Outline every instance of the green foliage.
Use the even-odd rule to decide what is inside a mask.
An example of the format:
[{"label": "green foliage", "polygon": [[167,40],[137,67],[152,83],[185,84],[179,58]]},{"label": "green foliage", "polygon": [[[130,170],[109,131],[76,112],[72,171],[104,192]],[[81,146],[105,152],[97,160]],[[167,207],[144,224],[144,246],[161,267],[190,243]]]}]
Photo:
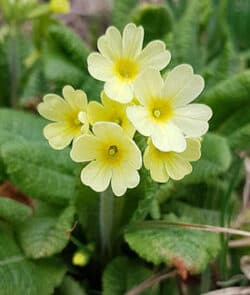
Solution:
[{"label": "green foliage", "polygon": [[3,197],[0,197],[0,218],[7,221],[11,223],[15,223],[22,222],[27,219],[32,215],[32,209],[26,205],[23,204],[12,199]]},{"label": "green foliage", "polygon": [[41,260],[35,262],[24,257],[19,247],[15,241],[15,239],[11,230],[2,224],[0,224],[0,233],[1,237],[0,246],[0,277],[1,275],[0,285],[1,295],[21,295],[25,294],[30,295],[45,295],[52,294],[55,287],[59,285],[63,277],[66,270],[64,266],[53,258]]},{"label": "green foliage", "polygon": [[139,2],[138,0],[117,0],[113,2],[112,17],[112,24],[116,26],[117,28],[122,29],[130,20],[131,12],[136,6]]},{"label": "green foliage", "polygon": [[71,277],[70,276],[66,276],[63,281],[59,289],[59,295],[87,295],[83,288],[81,288],[80,284]]},{"label": "green foliage", "polygon": [[[38,142],[44,141],[42,134],[42,129],[45,125],[45,121],[39,117],[20,111],[13,110],[7,109],[0,109],[0,130],[1,134],[0,139],[0,145],[10,140],[10,139],[14,140],[18,139],[24,141],[40,141]],[[4,134],[7,139],[5,141]]]},{"label": "green foliage", "polygon": [[248,107],[249,103],[250,93],[250,71],[247,70],[231,78],[226,80],[219,83],[206,93],[202,99],[202,102],[206,103],[212,108],[213,112],[213,116],[211,122],[211,129],[219,128],[221,124],[237,111],[242,108]]},{"label": "green foliage", "polygon": [[70,159],[68,150],[56,151],[50,148],[47,144],[39,143],[17,143],[13,144],[5,144],[2,149],[2,156],[6,169],[8,177],[12,183],[24,193],[35,198],[47,201],[56,204],[66,205],[74,196],[75,186],[74,169],[75,165]]},{"label": "green foliage", "polygon": [[80,37],[75,33],[67,27],[59,23],[60,24],[55,24],[50,26],[49,29],[49,35],[51,39],[52,40],[53,40],[62,51],[65,55],[70,56],[70,60],[74,62],[80,69],[81,67],[83,71],[86,69],[87,65],[87,57],[89,53],[89,50],[86,45]]},{"label": "green foliage", "polygon": [[[185,278],[187,272],[194,274],[204,271],[208,263],[212,262],[218,254],[220,247],[220,240],[218,234],[184,228],[176,228],[173,226],[166,226],[165,229],[157,227],[157,221],[151,221],[151,227],[147,228],[147,224],[145,223],[145,228],[141,222],[142,228],[136,229],[136,223],[134,230],[132,225],[130,230],[125,234],[125,238],[130,247],[142,258],[157,265],[165,263],[169,266],[175,266]],[[197,218],[198,214],[190,216],[190,211],[188,214],[177,217],[173,214],[166,215],[164,219],[167,222],[179,222],[200,223],[204,222],[204,218]],[[203,211],[199,208],[195,209],[201,212]],[[208,212],[206,209],[206,215]]]},{"label": "green foliage", "polygon": [[193,173],[185,177],[183,181],[186,183],[197,183],[202,181],[206,182],[209,178],[217,176],[228,170],[230,166],[232,157],[228,144],[225,138],[219,135],[211,133],[208,133],[204,138],[202,142],[202,146],[201,151],[202,155],[200,160],[196,162],[192,163],[193,169]]},{"label": "green foliage", "polygon": [[[194,67],[195,71],[199,71],[202,66],[204,62],[204,53],[199,46],[199,18],[196,16],[199,15],[199,0],[191,0],[188,5],[183,16],[180,19],[173,27],[173,30],[170,36],[166,42],[171,52],[172,56],[172,60],[171,64],[176,65],[182,63],[190,63]],[[199,58],[196,57],[199,56]]]},{"label": "green foliage", "polygon": [[133,18],[134,22],[138,25],[142,25],[144,29],[145,33],[145,39],[144,37],[145,44],[152,40],[164,38],[166,34],[170,32],[172,28],[173,17],[170,9],[166,5],[162,6],[145,4],[145,5],[139,7],[135,10]]},{"label": "green foliage", "polygon": [[[103,295],[122,295],[133,287],[147,279],[152,275],[152,271],[151,271],[144,266],[133,260],[131,260],[126,257],[117,257],[108,265],[104,273],[103,280]],[[140,294],[145,295],[151,295],[158,294],[154,291],[149,289],[148,290],[140,293]]]},{"label": "green foliage", "polygon": [[44,53],[43,59],[44,65],[44,71],[46,79],[51,82],[55,83],[61,87],[69,84],[75,87],[79,87],[84,80],[83,71],[78,67],[54,45],[48,44],[48,45]]},{"label": "green foliage", "polygon": [[230,146],[234,149],[238,151],[246,150],[249,151],[250,149],[250,122],[242,127],[236,130],[236,131],[229,135],[228,139]]},{"label": "green foliage", "polygon": [[73,222],[74,212],[74,207],[68,207],[57,217],[50,217],[46,216],[42,217],[38,217],[34,216],[21,225],[18,230],[18,237],[21,246],[26,256],[35,259],[48,257],[60,252],[66,245],[69,239],[70,235],[70,230]]}]

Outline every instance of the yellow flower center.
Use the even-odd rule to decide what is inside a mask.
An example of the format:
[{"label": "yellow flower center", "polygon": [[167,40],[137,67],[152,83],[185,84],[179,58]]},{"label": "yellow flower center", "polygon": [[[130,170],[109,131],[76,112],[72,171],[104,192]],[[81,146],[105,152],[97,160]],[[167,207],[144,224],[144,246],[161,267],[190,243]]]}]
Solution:
[{"label": "yellow flower center", "polygon": [[118,152],[118,150],[117,146],[113,145],[111,146],[110,146],[108,150],[108,154],[110,157],[114,157]]},{"label": "yellow flower center", "polygon": [[165,99],[153,98],[151,104],[149,105],[149,109],[152,117],[153,119],[159,122],[165,122],[170,119],[173,115],[173,108],[170,100],[169,99]]},{"label": "yellow flower center", "polygon": [[128,81],[132,80],[135,78],[139,71],[137,63],[135,61],[128,58],[122,58],[118,59],[114,67],[114,72],[120,79]]},{"label": "yellow flower center", "polygon": [[119,118],[114,118],[113,122],[119,125],[121,125],[122,124],[122,120]]}]

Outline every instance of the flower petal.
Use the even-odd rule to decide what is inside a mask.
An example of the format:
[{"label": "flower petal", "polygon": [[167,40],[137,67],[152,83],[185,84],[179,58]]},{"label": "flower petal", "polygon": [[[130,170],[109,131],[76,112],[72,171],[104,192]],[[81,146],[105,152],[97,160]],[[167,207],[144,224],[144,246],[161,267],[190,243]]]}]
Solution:
[{"label": "flower petal", "polygon": [[207,121],[212,117],[212,111],[210,107],[206,105],[202,104],[191,104],[186,106],[177,108],[175,111],[175,115],[178,116],[190,118],[198,120]]},{"label": "flower petal", "polygon": [[133,98],[133,92],[131,84],[125,81],[123,81],[115,77],[105,83],[104,90],[107,96],[114,100],[119,102],[122,103],[129,103]]},{"label": "flower petal", "polygon": [[81,181],[86,185],[90,186],[94,191],[101,192],[106,190],[110,182],[111,177],[112,173],[111,169],[108,168],[100,163],[96,161],[89,163],[85,168],[84,167],[81,173]]},{"label": "flower petal", "polygon": [[171,57],[170,51],[166,50],[166,48],[165,43],[159,40],[155,40],[157,41],[151,41],[142,51],[139,55],[137,59],[137,60],[141,66],[141,68],[146,68],[150,67],[154,68],[158,70],[161,70],[167,66],[170,61]]},{"label": "flower petal", "polygon": [[103,119],[105,114],[104,111],[104,107],[99,103],[95,101],[90,101],[87,108],[87,116],[89,121],[92,125],[96,122],[101,121],[107,121]]},{"label": "flower petal", "polygon": [[155,129],[155,125],[150,119],[147,109],[141,106],[128,106],[126,112],[127,110],[127,115],[129,119],[137,130],[143,135],[146,136],[151,136],[153,133]]},{"label": "flower petal", "polygon": [[123,31],[122,44],[123,56],[133,58],[137,56],[140,52],[142,48],[144,35],[144,31],[142,27],[141,26],[137,27],[136,26],[135,24],[131,23],[126,25]]},{"label": "flower petal", "polygon": [[185,150],[186,146],[186,141],[184,136],[180,129],[170,122],[166,124],[158,124],[158,128],[155,128],[155,129],[151,136],[152,136],[152,141],[155,147],[161,151],[167,152],[169,151],[182,152]]},{"label": "flower petal", "polygon": [[88,70],[91,75],[95,78],[101,81],[106,81],[112,78],[113,76],[113,72],[112,70],[113,66],[111,62],[100,54],[96,52],[94,52],[89,55],[87,59],[88,66]]},{"label": "flower petal", "polygon": [[111,26],[106,31],[105,35],[100,37],[97,42],[97,46],[101,54],[105,57],[112,61],[121,56],[122,52],[122,41],[120,32],[115,27]]},{"label": "flower petal", "polygon": [[204,87],[204,79],[199,75],[194,75],[192,67],[189,65],[183,64],[176,67],[171,71],[169,73],[166,78],[162,92],[164,96],[172,99],[175,107],[183,106],[189,103],[195,99],[202,91]]},{"label": "flower petal", "polygon": [[75,111],[85,111],[87,107],[87,96],[85,92],[81,90],[76,90],[72,87],[68,85],[63,88],[63,95],[65,99],[69,104]]},{"label": "flower petal", "polygon": [[97,151],[99,144],[98,140],[92,135],[83,135],[79,137],[74,141],[70,155],[73,161],[78,162],[92,161],[92,160],[96,159]]},{"label": "flower petal", "polygon": [[160,97],[161,95],[161,90],[163,86],[163,79],[162,79],[159,71],[154,69],[149,69],[145,71],[144,71],[136,80],[134,84],[135,94],[136,98],[139,100],[142,105],[146,105],[150,100],[151,98],[156,97]]},{"label": "flower petal", "polygon": [[182,153],[180,153],[180,156],[186,160],[189,161],[197,161],[201,156],[201,143],[199,138],[186,138],[187,146],[186,150]]},{"label": "flower petal", "polygon": [[39,114],[49,120],[54,121],[63,121],[68,115],[71,110],[66,102],[59,96],[55,94],[49,94],[45,96],[44,95],[43,101],[37,107]]},{"label": "flower petal", "polygon": [[168,181],[169,177],[166,172],[166,169],[164,163],[160,161],[155,157],[154,157],[152,149],[148,146],[145,151],[144,154],[143,159],[145,168],[149,170],[150,170],[150,174],[152,179],[157,182],[164,183]]},{"label": "flower petal", "polygon": [[72,140],[76,135],[76,134],[72,132],[67,123],[61,122],[57,122],[55,123],[51,123],[46,126],[43,131],[45,137],[49,142],[50,145],[55,149],[59,150],[64,148],[70,144]]},{"label": "flower petal", "polygon": [[93,128],[92,129],[94,134],[99,138],[108,142],[109,138],[114,138],[114,137],[118,138],[122,136],[123,136],[123,131],[120,125],[117,124],[112,122],[96,122],[93,126]]},{"label": "flower petal", "polygon": [[178,116],[178,117],[173,118],[173,122],[179,129],[183,131],[185,135],[192,137],[199,137],[203,135],[207,132],[209,128],[209,124],[205,121],[198,120],[190,118]]},{"label": "flower petal", "polygon": [[172,153],[171,155],[165,164],[166,169],[168,174],[170,177],[171,178],[175,180],[179,180],[183,178],[186,175],[191,173],[192,171],[192,167],[190,163],[182,158],[182,157],[175,153]]},{"label": "flower petal", "polygon": [[111,181],[111,186],[113,191],[116,196],[120,196],[124,195],[127,189],[128,188],[132,188],[136,187],[139,183],[140,181],[140,177],[138,172],[134,169],[128,169],[128,165],[122,165],[121,167],[113,169],[113,171]]}]

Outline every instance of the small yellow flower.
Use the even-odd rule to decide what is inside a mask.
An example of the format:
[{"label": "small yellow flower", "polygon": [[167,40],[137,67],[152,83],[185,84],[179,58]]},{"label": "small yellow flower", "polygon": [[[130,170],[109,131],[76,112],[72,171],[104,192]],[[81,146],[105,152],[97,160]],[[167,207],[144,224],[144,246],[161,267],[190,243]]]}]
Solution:
[{"label": "small yellow flower", "polygon": [[50,0],[49,4],[50,10],[54,13],[66,14],[67,13],[70,11],[70,1],[68,0]]},{"label": "small yellow flower", "polygon": [[102,91],[101,96],[102,104],[101,104],[97,102],[93,101],[88,104],[88,119],[89,121],[92,125],[97,122],[102,121],[107,121],[116,123],[122,127],[125,133],[129,135],[132,139],[133,135],[134,137],[135,129],[131,122],[128,120],[126,112],[127,105],[126,104],[122,104],[108,98],[106,94]]},{"label": "small yellow flower", "polygon": [[201,154],[200,150],[201,146],[199,138],[187,138],[187,147],[185,151],[181,153],[169,152],[163,152],[159,150],[153,145],[150,139],[146,149],[143,157],[144,165],[150,172],[151,177],[154,181],[162,183],[167,182],[171,178],[175,180],[179,180],[192,172],[192,167],[189,161],[196,161],[200,158]]},{"label": "small yellow flower", "polygon": [[86,110],[87,112],[87,97],[84,91],[80,90],[75,90],[70,86],[65,86],[63,89],[63,93],[64,99],[56,94],[48,94],[43,98],[43,102],[39,104],[37,109],[41,116],[45,117],[45,118],[54,122],[47,125],[44,129],[44,135],[54,149],[62,149],[71,143],[72,140],[76,138],[83,133],[87,133],[89,129],[89,125],[87,119]]},{"label": "small yellow flower", "polygon": [[84,266],[89,262],[90,256],[90,255],[85,252],[81,251],[78,251],[74,253],[72,260],[72,264],[78,266]]},{"label": "small yellow flower", "polygon": [[162,78],[159,71],[153,69],[149,69],[142,74],[135,82],[135,93],[136,97],[140,102],[141,106],[127,106],[127,113],[128,117],[135,127],[142,135],[151,137],[153,143],[157,149],[167,152],[168,151],[183,152],[186,148],[186,144],[185,135],[189,137],[199,137],[205,134],[209,128],[208,121],[212,115],[211,109],[207,106],[203,104],[189,104],[200,94],[204,87],[204,79],[199,75],[195,75],[191,66],[184,64],[176,67],[168,73],[165,82]]},{"label": "small yellow flower", "polygon": [[141,152],[132,139],[124,133],[123,129],[117,124],[110,122],[96,122],[92,128],[94,135],[82,135],[74,142],[71,152],[71,158],[76,162],[85,162],[92,161],[81,171],[81,180],[84,184],[90,186],[94,191],[101,192],[106,190],[110,182],[113,191],[116,196],[120,196],[124,194],[128,188],[135,188],[139,183],[140,178],[138,171],[142,165]]},{"label": "small yellow flower", "polygon": [[88,58],[88,68],[91,75],[98,80],[105,81],[104,92],[112,99],[124,103],[130,102],[134,96],[133,84],[138,75],[148,68],[152,68],[161,70],[170,62],[170,52],[166,50],[165,45],[162,41],[157,40],[151,42],[142,50],[144,34],[144,30],[141,26],[137,27],[131,23],[124,28],[122,36],[116,28],[112,26],[107,29],[105,35],[101,36],[98,40],[97,46],[100,52],[100,53],[95,52],[90,54]]}]

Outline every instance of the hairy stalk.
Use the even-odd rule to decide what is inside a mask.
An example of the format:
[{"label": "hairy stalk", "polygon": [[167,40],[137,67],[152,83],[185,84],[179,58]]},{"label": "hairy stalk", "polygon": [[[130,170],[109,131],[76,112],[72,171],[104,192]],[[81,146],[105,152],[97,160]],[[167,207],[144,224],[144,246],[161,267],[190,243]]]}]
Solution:
[{"label": "hairy stalk", "polygon": [[110,257],[112,253],[112,245],[113,223],[113,215],[114,197],[111,189],[110,187],[105,191],[101,193],[100,194],[100,207],[99,211],[100,231],[100,236],[101,246],[102,256],[106,256]]},{"label": "hairy stalk", "polygon": [[167,273],[163,273],[161,272],[154,275],[146,280],[140,284],[136,286],[124,294],[127,295],[135,295],[140,294],[145,290],[149,288],[155,284],[157,284],[164,280],[171,278],[175,276],[176,276],[177,272],[175,270]]}]

